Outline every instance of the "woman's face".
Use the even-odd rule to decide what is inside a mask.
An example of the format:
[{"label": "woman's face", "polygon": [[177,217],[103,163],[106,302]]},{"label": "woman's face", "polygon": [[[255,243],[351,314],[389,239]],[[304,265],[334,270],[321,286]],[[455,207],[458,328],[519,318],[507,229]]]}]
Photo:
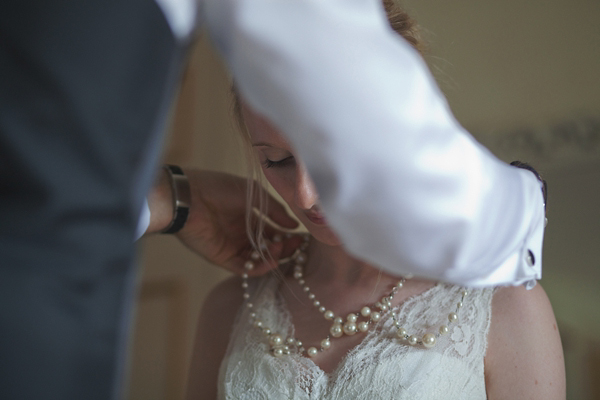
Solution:
[{"label": "woman's face", "polygon": [[249,132],[252,146],[258,157],[265,176],[270,183],[312,235],[319,241],[329,245],[336,246],[341,244],[338,238],[329,227],[318,205],[318,195],[315,187],[302,161],[297,158],[290,145],[268,120],[255,112],[246,105],[242,103],[242,115]]}]

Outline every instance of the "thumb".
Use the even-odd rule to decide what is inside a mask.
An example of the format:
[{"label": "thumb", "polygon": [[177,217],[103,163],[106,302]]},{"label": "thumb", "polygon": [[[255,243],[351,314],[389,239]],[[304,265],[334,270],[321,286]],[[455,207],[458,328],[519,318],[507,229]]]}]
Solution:
[{"label": "thumb", "polygon": [[261,260],[256,262],[254,269],[248,274],[251,276],[259,276],[264,274],[278,267],[279,265],[278,260],[282,258],[282,254],[284,247],[284,242],[274,242],[269,245],[267,252],[268,256],[266,260]]},{"label": "thumb", "polygon": [[280,251],[280,258],[286,258],[291,256],[300,246],[304,240],[301,235],[294,235],[288,238],[284,238],[282,242],[283,245]]}]

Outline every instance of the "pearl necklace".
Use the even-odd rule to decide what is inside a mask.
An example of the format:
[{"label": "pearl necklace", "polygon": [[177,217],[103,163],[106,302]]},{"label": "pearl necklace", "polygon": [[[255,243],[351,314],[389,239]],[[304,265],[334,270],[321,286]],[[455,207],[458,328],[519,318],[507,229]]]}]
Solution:
[{"label": "pearl necklace", "polygon": [[[262,322],[254,311],[250,312],[250,323],[256,328],[260,330],[267,339],[270,347],[270,352],[273,356],[278,357],[295,353],[312,357],[331,348],[331,338],[338,338],[344,335],[351,336],[359,332],[365,332],[369,330],[370,326],[376,324],[386,312],[390,311],[397,337],[403,342],[409,345],[430,348],[434,347],[439,337],[449,332],[449,325],[457,322],[459,312],[468,293],[465,289],[461,291],[461,299],[456,305],[455,311],[448,314],[448,323],[441,325],[435,333],[427,332],[421,337],[409,333],[401,325],[391,303],[395,295],[404,285],[411,276],[402,277],[392,288],[390,292],[374,305],[374,309],[368,306],[362,307],[359,313],[351,313],[347,315],[346,322],[340,317],[335,315],[333,311],[327,310],[310,290],[303,278],[304,272],[303,268],[307,260],[305,251],[308,247],[309,235],[303,235],[304,241],[290,258],[279,261],[280,265],[289,261],[294,261],[294,278],[320,313],[327,320],[333,321],[329,335],[320,342],[320,348],[312,347],[306,349],[301,341],[292,337],[285,338],[280,334],[274,332]],[[247,271],[242,276],[243,297],[249,310],[255,306],[249,301],[250,297]],[[246,271],[254,270],[254,262],[260,260],[260,254],[255,250],[251,255],[251,260],[247,261],[244,266]],[[273,241],[281,241],[280,237],[276,236]],[[361,316],[366,319],[359,322]]]}]

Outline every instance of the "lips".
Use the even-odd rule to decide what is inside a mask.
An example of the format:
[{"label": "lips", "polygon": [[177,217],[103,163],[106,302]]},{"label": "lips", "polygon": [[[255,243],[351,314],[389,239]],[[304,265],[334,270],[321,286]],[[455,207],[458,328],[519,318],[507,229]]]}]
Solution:
[{"label": "lips", "polygon": [[311,210],[312,211],[305,212],[305,214],[308,220],[317,225],[326,225],[327,223],[326,219],[322,213]]}]

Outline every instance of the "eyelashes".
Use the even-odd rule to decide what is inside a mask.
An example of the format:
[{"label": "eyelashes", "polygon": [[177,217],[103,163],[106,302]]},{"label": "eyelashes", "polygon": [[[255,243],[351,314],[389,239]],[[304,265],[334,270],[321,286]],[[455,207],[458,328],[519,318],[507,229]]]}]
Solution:
[{"label": "eyelashes", "polygon": [[274,161],[267,159],[263,162],[263,166],[266,168],[271,168],[284,167],[290,165],[294,163],[294,156],[290,156],[278,161]]}]

